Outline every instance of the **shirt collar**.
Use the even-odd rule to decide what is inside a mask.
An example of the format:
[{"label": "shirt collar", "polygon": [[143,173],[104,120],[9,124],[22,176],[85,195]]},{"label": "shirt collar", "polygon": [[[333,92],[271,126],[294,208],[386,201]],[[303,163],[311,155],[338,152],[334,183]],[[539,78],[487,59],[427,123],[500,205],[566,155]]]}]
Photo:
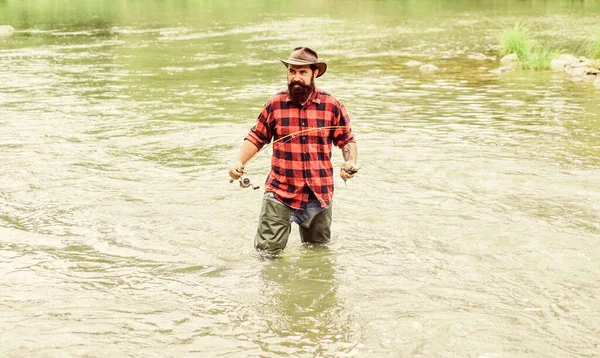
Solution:
[{"label": "shirt collar", "polygon": [[[313,92],[310,97],[305,104],[307,104],[310,102],[317,104],[321,104],[321,92],[315,85]],[[286,102],[291,102],[291,100],[289,96],[289,91],[286,96]]]}]

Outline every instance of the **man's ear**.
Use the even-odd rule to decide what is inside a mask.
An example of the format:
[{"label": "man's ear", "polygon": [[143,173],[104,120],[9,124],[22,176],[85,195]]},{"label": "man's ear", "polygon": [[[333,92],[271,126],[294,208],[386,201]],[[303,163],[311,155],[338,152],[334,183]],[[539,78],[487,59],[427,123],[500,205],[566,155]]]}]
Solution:
[{"label": "man's ear", "polygon": [[318,76],[319,70],[318,68],[314,70],[313,73],[313,80]]}]

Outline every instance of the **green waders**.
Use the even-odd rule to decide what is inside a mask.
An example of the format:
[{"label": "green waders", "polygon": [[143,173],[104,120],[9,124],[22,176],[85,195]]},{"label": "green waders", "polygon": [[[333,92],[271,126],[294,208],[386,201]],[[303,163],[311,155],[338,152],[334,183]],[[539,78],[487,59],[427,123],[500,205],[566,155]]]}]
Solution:
[{"label": "green waders", "polygon": [[[293,209],[291,209],[284,204],[274,200],[272,193],[266,193],[264,196],[256,235],[254,245],[257,250],[272,252],[277,252],[282,250],[286,247],[291,229],[291,224],[290,220]],[[331,233],[332,211],[330,206],[299,225],[300,236],[303,243],[315,243],[324,244],[330,241]]]}]

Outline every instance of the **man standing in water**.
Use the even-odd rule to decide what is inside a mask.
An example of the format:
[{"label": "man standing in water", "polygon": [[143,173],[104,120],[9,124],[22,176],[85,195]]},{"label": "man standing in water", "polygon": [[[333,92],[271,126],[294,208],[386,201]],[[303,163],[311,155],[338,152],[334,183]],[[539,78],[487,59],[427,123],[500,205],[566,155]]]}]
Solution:
[{"label": "man standing in water", "polygon": [[257,250],[269,253],[280,253],[286,246],[293,221],[298,224],[302,243],[329,243],[331,233],[333,185],[332,144],[341,148],[345,162],[342,166],[340,174],[344,182],[356,174],[357,146],[350,127],[350,119],[344,106],[332,96],[316,87],[313,81],[325,73],[327,66],[325,62],[319,62],[317,53],[308,47],[296,47],[287,60],[279,60],[288,68],[288,89],[277,94],[268,100],[258,117],[256,124],[245,138],[237,160],[229,170],[231,179],[237,179],[246,173],[243,168],[247,161],[265,145],[273,141],[273,152],[270,172],[268,176],[254,245]]}]

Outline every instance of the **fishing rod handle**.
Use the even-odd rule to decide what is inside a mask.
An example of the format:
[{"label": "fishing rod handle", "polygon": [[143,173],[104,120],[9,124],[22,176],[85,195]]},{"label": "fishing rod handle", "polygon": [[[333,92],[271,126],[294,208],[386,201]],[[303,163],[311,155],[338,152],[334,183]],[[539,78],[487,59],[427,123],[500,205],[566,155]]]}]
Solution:
[{"label": "fishing rod handle", "polygon": [[[238,169],[235,170],[239,172],[239,173],[243,173],[244,167],[245,166],[242,166]],[[232,183],[235,181],[235,179],[231,178],[230,178],[229,182]]]}]

